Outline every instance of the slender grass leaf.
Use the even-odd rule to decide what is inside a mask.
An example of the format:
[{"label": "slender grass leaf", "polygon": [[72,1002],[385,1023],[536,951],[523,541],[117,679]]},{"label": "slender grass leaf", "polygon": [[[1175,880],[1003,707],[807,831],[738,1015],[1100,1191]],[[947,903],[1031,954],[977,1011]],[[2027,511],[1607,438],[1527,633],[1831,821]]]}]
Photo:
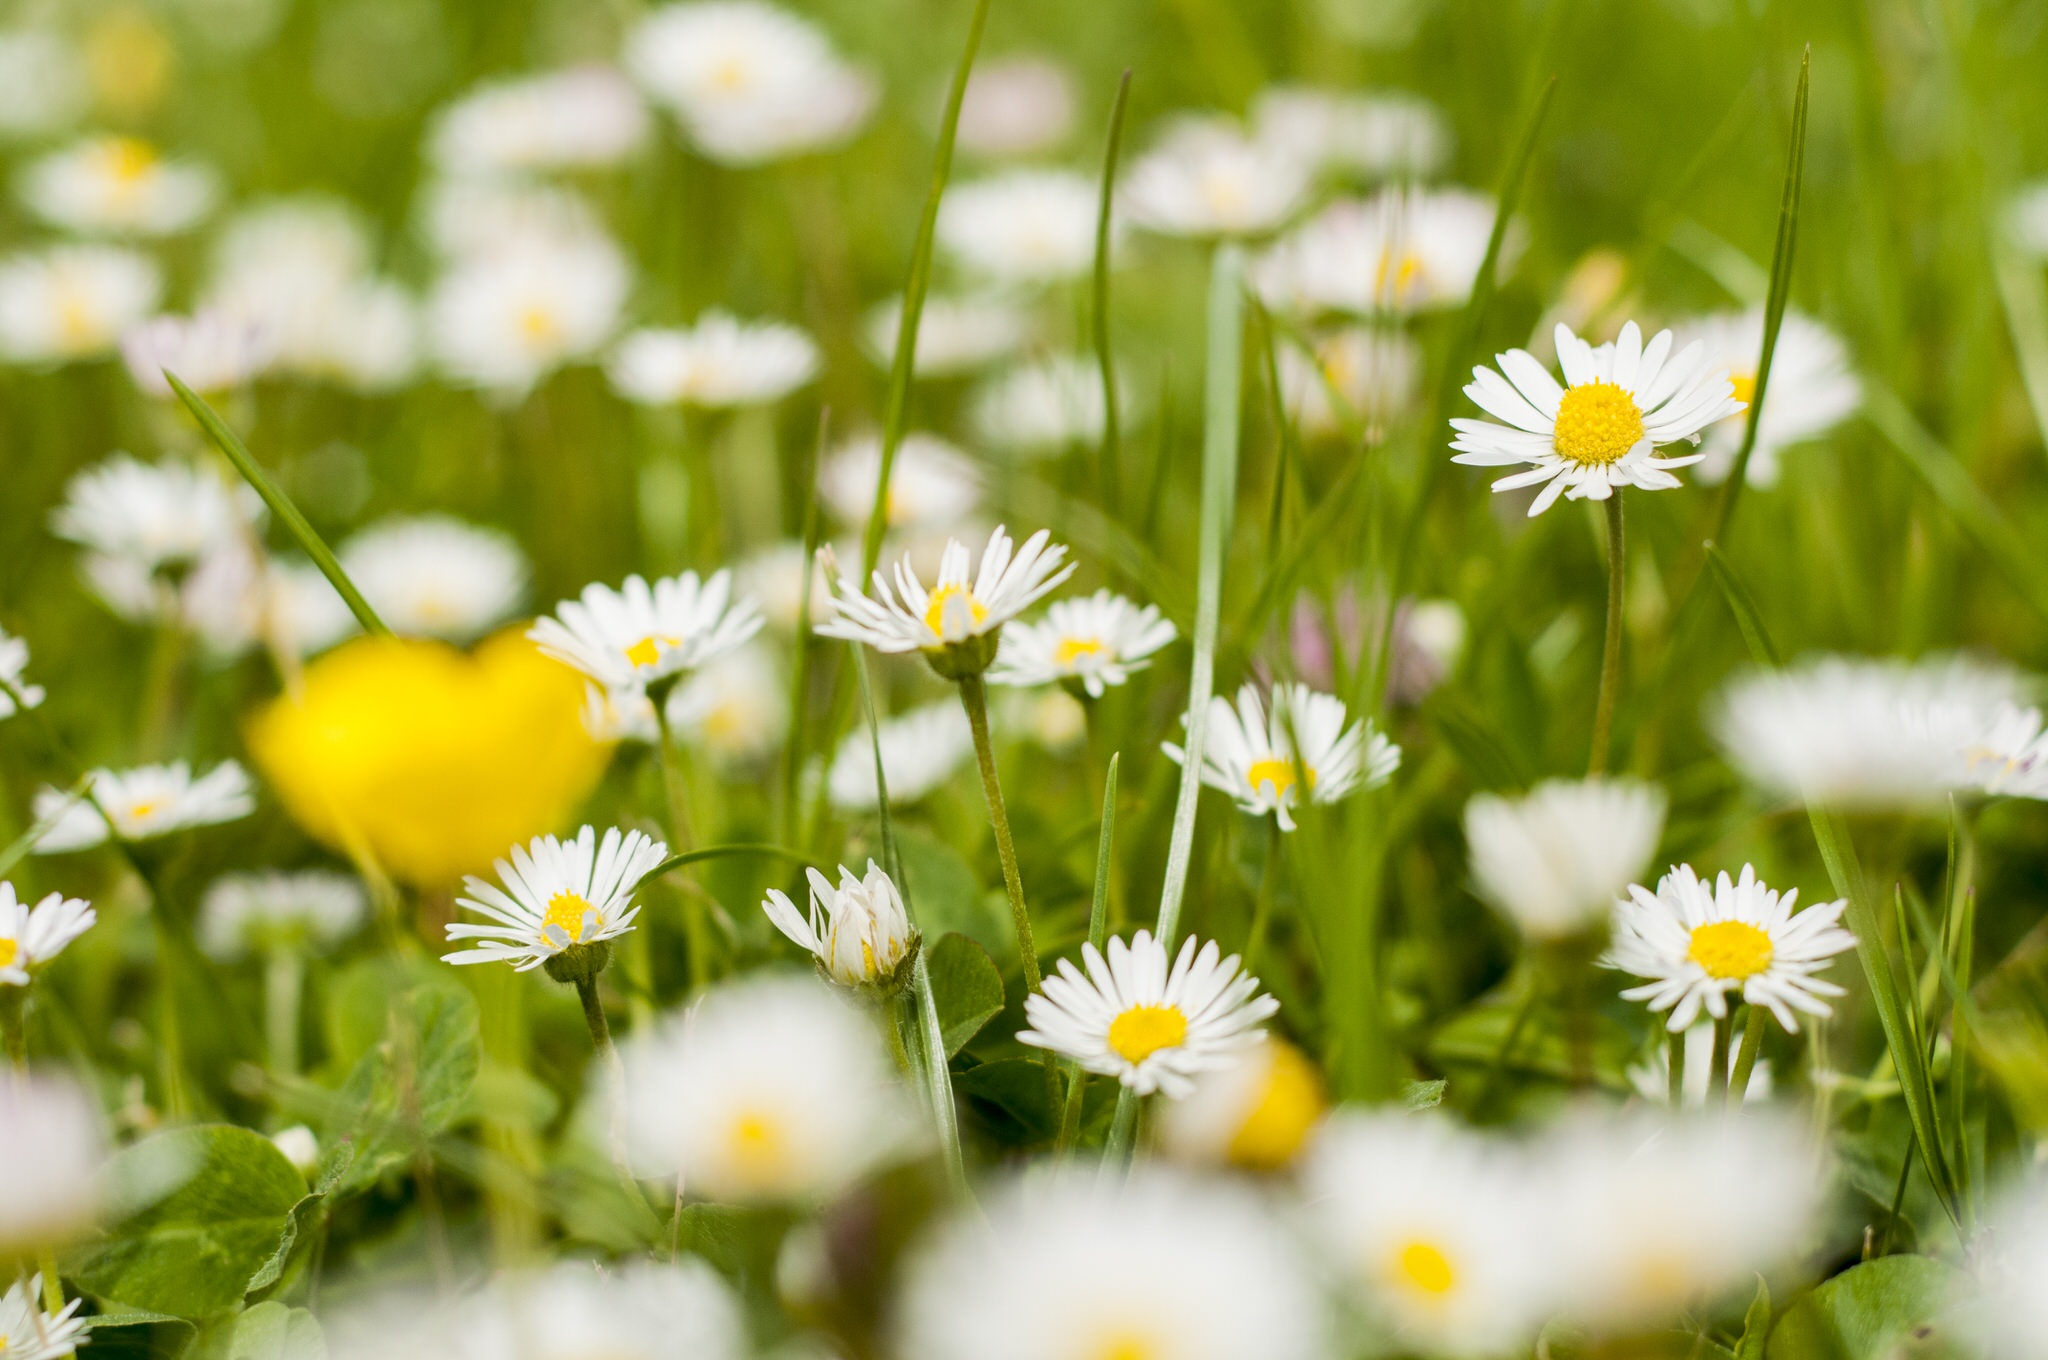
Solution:
[{"label": "slender grass leaf", "polygon": [[[1106,772],[1097,858],[1088,932],[1089,943],[1099,951],[1105,946],[1120,760],[1120,753],[1112,753]],[[1086,1074],[1070,1059],[1062,1062],[1068,1084],[1058,1146],[1062,1155],[1072,1148],[1081,1122],[1086,1085]]]},{"label": "slender grass leaf", "polygon": [[1125,122],[1132,72],[1127,67],[1120,78],[1111,113],[1109,133],[1101,172],[1092,279],[1092,329],[1104,396],[1104,426],[1100,452],[1100,489],[1103,506],[1113,508],[1121,502],[1119,394],[1109,330],[1109,283],[1112,215],[1116,174]]},{"label": "slender grass leaf", "polygon": [[1729,605],[1751,654],[1760,664],[1775,668],[1781,664],[1781,659],[1763,623],[1753,598],[1739,578],[1726,556],[1713,541],[1705,543],[1705,553],[1709,568]]}]

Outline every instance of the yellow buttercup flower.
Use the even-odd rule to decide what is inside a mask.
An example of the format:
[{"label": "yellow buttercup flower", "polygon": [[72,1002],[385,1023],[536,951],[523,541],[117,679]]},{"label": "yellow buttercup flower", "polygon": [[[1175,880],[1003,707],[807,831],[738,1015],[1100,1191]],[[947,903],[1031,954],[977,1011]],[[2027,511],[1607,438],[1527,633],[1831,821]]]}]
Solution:
[{"label": "yellow buttercup flower", "polygon": [[371,856],[384,871],[419,886],[448,886],[467,873],[484,871],[508,847],[565,822],[602,772],[608,748],[591,739],[581,721],[582,679],[513,631],[494,636],[468,654],[436,641],[361,638],[324,656],[306,670],[302,696],[278,700],[257,716],[249,732],[250,749],[289,811],[316,839]]}]

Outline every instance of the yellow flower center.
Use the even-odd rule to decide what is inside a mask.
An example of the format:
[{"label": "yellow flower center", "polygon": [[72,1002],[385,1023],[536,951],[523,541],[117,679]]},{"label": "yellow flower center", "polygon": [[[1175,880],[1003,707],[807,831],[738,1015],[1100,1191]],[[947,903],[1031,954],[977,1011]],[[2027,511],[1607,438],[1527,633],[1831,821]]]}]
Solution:
[{"label": "yellow flower center", "polygon": [[1457,1274],[1449,1258],[1443,1250],[1428,1241],[1418,1239],[1407,1242],[1395,1255],[1395,1273],[1400,1283],[1429,1295],[1441,1297],[1452,1291],[1457,1285]]},{"label": "yellow flower center", "polygon": [[1138,1005],[1124,1011],[1111,1024],[1107,1039],[1109,1047],[1128,1062],[1138,1064],[1159,1050],[1177,1047],[1185,1042],[1188,1031],[1187,1016],[1175,1005]]},{"label": "yellow flower center", "polygon": [[1727,980],[1742,980],[1764,971],[1772,964],[1774,949],[1770,936],[1757,927],[1741,921],[1722,921],[1697,927],[1692,932],[1687,957],[1698,964],[1713,978]]},{"label": "yellow flower center", "polygon": [[581,943],[585,916],[592,908],[591,904],[583,898],[573,893],[563,892],[550,899],[544,920],[543,925],[561,927],[572,943]]},{"label": "yellow flower center", "polygon": [[727,1134],[727,1149],[732,1168],[743,1181],[756,1186],[772,1185],[782,1177],[789,1160],[788,1138],[781,1121],[774,1115],[756,1110],[742,1110],[732,1121]]},{"label": "yellow flower center", "polygon": [[552,310],[539,305],[531,305],[520,311],[517,324],[520,334],[527,341],[537,345],[552,343],[561,336],[561,328],[559,322]]},{"label": "yellow flower center", "polygon": [[60,287],[57,302],[57,327],[61,344],[69,350],[89,349],[103,341],[103,330],[90,300],[75,284],[67,283]]},{"label": "yellow flower center", "polygon": [[747,63],[739,56],[727,56],[714,68],[711,79],[712,86],[721,92],[736,93],[750,84],[750,73]]},{"label": "yellow flower center", "polygon": [[149,817],[160,808],[161,804],[159,800],[146,800],[135,802],[129,809],[129,819],[133,822],[141,822]]},{"label": "yellow flower center", "polygon": [[1753,402],[1757,383],[1755,374],[1731,374],[1731,382],[1734,398],[1747,406]]},{"label": "yellow flower center", "polygon": [[1072,666],[1084,656],[1098,656],[1106,653],[1109,649],[1100,639],[1089,637],[1067,637],[1060,640],[1055,650],[1055,661],[1062,666]]},{"label": "yellow flower center", "polygon": [[1229,1144],[1228,1155],[1233,1163],[1257,1169],[1276,1169],[1290,1163],[1312,1132],[1326,1105],[1318,1070],[1301,1051],[1283,1040],[1269,1039],[1270,1063],[1257,1101]]},{"label": "yellow flower center", "polygon": [[[1263,785],[1271,784],[1275,798],[1284,798],[1297,783],[1298,768],[1295,761],[1275,758],[1268,758],[1253,762],[1247,773],[1247,782],[1253,795],[1258,794]],[[1318,779],[1318,772],[1312,767],[1302,767],[1305,771],[1309,788],[1313,791]]]},{"label": "yellow flower center", "polygon": [[663,635],[649,635],[627,647],[624,654],[629,663],[637,667],[655,665],[659,662],[662,646],[679,647],[682,641],[679,637]]},{"label": "yellow flower center", "polygon": [[124,187],[132,187],[148,175],[159,163],[159,155],[151,145],[139,139],[130,137],[118,137],[110,140],[106,148],[106,168],[117,183]]},{"label": "yellow flower center", "polygon": [[923,619],[927,626],[941,637],[945,635],[945,622],[949,606],[956,600],[962,601],[968,611],[974,626],[978,628],[987,618],[988,610],[966,585],[944,585],[931,592]]},{"label": "yellow flower center", "polygon": [[1406,294],[1422,271],[1424,262],[1414,252],[1403,252],[1397,256],[1389,251],[1381,254],[1377,267],[1376,292],[1388,293],[1391,280],[1391,294],[1398,297]]},{"label": "yellow flower center", "polygon": [[[17,940],[9,938],[0,938],[0,968],[5,968],[13,966],[19,956],[19,945]],[[0,1336],[0,1347],[4,1347],[4,1336]]]},{"label": "yellow flower center", "polygon": [[1641,412],[1629,392],[1603,379],[1570,387],[1564,394],[1555,421],[1553,444],[1559,455],[1581,464],[1610,464],[1618,460],[1645,437],[1645,428]]},{"label": "yellow flower center", "polygon": [[1090,1360],[1152,1360],[1160,1353],[1149,1337],[1134,1331],[1118,1331],[1109,1335],[1101,1346],[1092,1353]]}]

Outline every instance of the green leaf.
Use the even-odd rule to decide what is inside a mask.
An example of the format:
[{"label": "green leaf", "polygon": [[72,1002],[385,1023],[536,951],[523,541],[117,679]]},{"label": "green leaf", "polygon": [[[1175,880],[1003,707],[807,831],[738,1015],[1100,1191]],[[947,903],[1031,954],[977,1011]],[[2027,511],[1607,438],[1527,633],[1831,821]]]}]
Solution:
[{"label": "green leaf", "polygon": [[271,1287],[281,1278],[294,1250],[309,1224],[323,1208],[328,1195],[347,1173],[356,1158],[356,1146],[350,1142],[344,1141],[337,1144],[326,1158],[318,1183],[312,1191],[294,1205],[275,1252],[251,1278],[247,1287],[251,1294]]},{"label": "green leaf", "polygon": [[1760,1274],[1757,1278],[1757,1291],[1745,1315],[1743,1331],[1733,1353],[1735,1360],[1765,1360],[1767,1343],[1771,1329],[1772,1317],[1771,1297],[1767,1282]]},{"label": "green leaf", "polygon": [[1754,599],[1735,571],[1731,562],[1716,544],[1710,541],[1706,545],[1707,563],[1721,589],[1754,660],[1760,665],[1775,667],[1780,664],[1779,655],[1762,620]]},{"label": "green leaf", "polygon": [[66,1259],[64,1273],[87,1292],[138,1308],[190,1319],[210,1317],[234,1309],[284,1239],[294,1209],[306,1195],[306,1181],[283,1153],[259,1133],[234,1126],[214,1125],[175,1130],[120,1153],[111,1174],[131,1174],[137,1159],[159,1163],[173,1157],[191,1169],[176,1189],[118,1223],[102,1240],[78,1249]]},{"label": "green leaf", "polygon": [[979,943],[994,957],[1015,959],[1015,941],[1006,909],[992,910],[982,882],[959,852],[922,830],[898,826],[895,833],[896,851],[901,863],[904,891],[915,899],[916,926],[930,938],[937,939],[949,933],[960,933]]},{"label": "green leaf", "polygon": [[1423,1110],[1437,1107],[1442,1103],[1448,1082],[1442,1079],[1426,1081],[1411,1080],[1404,1083],[1401,1095],[1401,1105],[1410,1110]]},{"label": "green leaf", "polygon": [[362,1056],[341,1090],[344,1117],[330,1131],[355,1143],[356,1159],[341,1175],[332,1193],[341,1196],[368,1187],[392,1165],[416,1155],[428,1140],[448,1129],[468,1107],[480,1064],[481,1048],[477,1002],[467,991],[452,985],[414,990],[388,1012],[388,1036]]},{"label": "green leaf", "polygon": [[954,1076],[954,1089],[980,1110],[991,1134],[996,1140],[1014,1145],[1044,1143],[1055,1137],[1061,1112],[1055,1108],[1042,1061],[1036,1058],[1008,1058],[966,1069]]},{"label": "green leaf", "polygon": [[1093,269],[1091,328],[1103,387],[1105,418],[1100,454],[1100,492],[1104,506],[1115,507],[1121,500],[1119,468],[1120,431],[1118,395],[1109,330],[1109,276],[1114,188],[1132,73],[1127,66],[1122,75],[1112,107],[1109,134],[1100,180]]},{"label": "green leaf", "polygon": [[172,1360],[187,1353],[199,1331],[192,1321],[146,1310],[131,1309],[114,1305],[95,1315],[79,1319],[91,1340],[87,1353],[95,1360]]},{"label": "green leaf", "polygon": [[928,954],[928,969],[948,1060],[958,1053],[1007,1003],[1001,974],[985,949],[966,935],[952,933],[941,937]]},{"label": "green leaf", "polygon": [[1769,1360],[1889,1360],[1906,1352],[1905,1347],[1935,1340],[1934,1320],[1968,1278],[1956,1268],[1925,1256],[1895,1255],[1857,1264],[1792,1303],[1771,1333],[1765,1354]]},{"label": "green leaf", "polygon": [[321,1325],[311,1312],[269,1300],[256,1305],[239,1315],[216,1351],[219,1360],[326,1360],[327,1349]]}]

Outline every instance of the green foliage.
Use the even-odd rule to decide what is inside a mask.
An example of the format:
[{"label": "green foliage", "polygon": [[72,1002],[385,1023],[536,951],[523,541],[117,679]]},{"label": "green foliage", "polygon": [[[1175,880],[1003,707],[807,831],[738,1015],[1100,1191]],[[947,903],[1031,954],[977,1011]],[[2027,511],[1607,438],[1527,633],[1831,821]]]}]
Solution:
[{"label": "green foliage", "polygon": [[927,963],[948,1059],[954,1056],[989,1022],[1005,1008],[1005,991],[1000,973],[984,948],[969,937],[954,932],[941,937],[929,951]]},{"label": "green foliage", "polygon": [[1887,1360],[1907,1356],[1933,1356],[1945,1353],[1938,1317],[1956,1295],[1965,1277],[1958,1269],[1926,1256],[1887,1256],[1855,1265],[1794,1301],[1771,1331],[1766,1360]]},{"label": "green foliage", "polygon": [[344,1195],[366,1188],[392,1167],[421,1154],[428,1141],[444,1132],[467,1111],[479,1068],[481,1048],[477,1002],[460,986],[444,981],[389,993],[385,1037],[369,1046],[344,1080],[329,1128],[331,1137],[348,1139],[357,1150],[333,1186],[333,1194]]}]

